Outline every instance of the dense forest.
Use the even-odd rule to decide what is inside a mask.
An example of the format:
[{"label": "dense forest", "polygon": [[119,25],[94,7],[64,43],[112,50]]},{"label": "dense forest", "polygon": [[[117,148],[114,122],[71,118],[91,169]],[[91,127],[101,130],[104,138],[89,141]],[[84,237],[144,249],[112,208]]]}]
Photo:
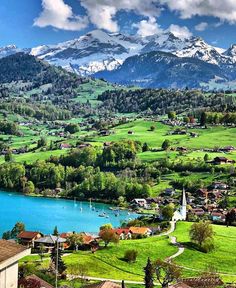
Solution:
[{"label": "dense forest", "polygon": [[177,90],[155,89],[139,89],[135,90],[122,90],[106,91],[97,98],[103,102],[102,106],[113,111],[122,113],[145,112],[149,114],[156,114],[163,115],[170,111],[176,111],[178,114],[186,111],[190,112],[202,109],[217,111],[234,111],[236,107],[236,101],[234,96],[218,93],[206,94],[198,90]]}]

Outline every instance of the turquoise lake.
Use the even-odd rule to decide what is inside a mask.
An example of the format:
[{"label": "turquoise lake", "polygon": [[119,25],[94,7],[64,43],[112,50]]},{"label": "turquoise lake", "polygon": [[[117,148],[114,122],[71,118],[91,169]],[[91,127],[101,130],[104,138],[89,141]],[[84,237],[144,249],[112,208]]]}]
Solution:
[{"label": "turquoise lake", "polygon": [[[11,230],[16,222],[23,222],[26,226],[26,230],[35,231],[39,231],[45,234],[51,233],[56,225],[60,233],[63,232],[75,231],[80,232],[89,232],[94,233],[98,232],[100,226],[106,223],[110,223],[115,227],[119,227],[122,221],[136,218],[139,215],[132,213],[128,213],[128,211],[120,211],[117,217],[114,212],[108,208],[111,206],[99,203],[92,203],[93,209],[90,207],[90,203],[86,202],[81,202],[69,200],[24,196],[23,194],[0,191],[0,237],[4,231]],[[108,214],[108,218],[98,216],[104,212]]]}]

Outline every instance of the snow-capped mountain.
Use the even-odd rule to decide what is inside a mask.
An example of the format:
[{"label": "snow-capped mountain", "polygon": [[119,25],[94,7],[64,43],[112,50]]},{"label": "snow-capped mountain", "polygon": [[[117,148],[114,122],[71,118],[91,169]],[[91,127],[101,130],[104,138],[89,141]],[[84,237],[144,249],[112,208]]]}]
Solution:
[{"label": "snow-capped mountain", "polygon": [[[236,45],[233,45],[226,51],[208,44],[202,38],[196,37],[183,38],[177,37],[172,33],[166,31],[156,35],[146,37],[134,36],[128,36],[118,33],[110,33],[100,30],[94,30],[79,38],[54,45],[44,45],[29,49],[20,50],[15,45],[0,48],[0,58],[22,51],[37,57],[54,65],[61,66],[70,71],[75,72],[83,76],[96,75],[103,71],[114,71],[120,68],[126,60],[136,55],[141,56],[153,52],[161,52],[170,53],[180,58],[185,58],[184,62],[189,61],[186,59],[194,59],[203,61],[205,63],[218,66],[222,72],[227,71],[233,80],[236,75]],[[172,63],[177,63],[177,61],[172,61]]]},{"label": "snow-capped mountain", "polygon": [[130,37],[117,33],[110,34],[100,30],[95,30],[82,37],[56,45],[48,46],[40,46],[32,49],[31,54],[49,62],[49,63],[62,66],[70,70],[74,70],[83,75],[90,75],[99,71],[106,70],[113,70],[123,63],[124,60],[129,57],[138,53],[142,48],[144,44],[143,44],[142,40],[136,37]]},{"label": "snow-capped mountain", "polygon": [[90,75],[105,70],[111,71],[120,66],[127,58],[149,52],[156,51],[170,52],[179,57],[189,57],[199,59],[211,64],[221,65],[222,63],[227,64],[232,64],[235,60],[232,61],[232,56],[220,48],[215,47],[208,44],[202,39],[198,37],[192,37],[185,39],[177,37],[172,32],[164,32],[160,34],[146,37],[128,36],[118,33],[107,33],[101,30],[95,30],[79,38],[56,45],[40,46],[32,49],[31,54],[45,60],[54,65],[59,65],[82,75]]},{"label": "snow-capped mountain", "polygon": [[22,50],[18,48],[14,45],[10,45],[0,48],[0,58],[3,58],[17,53],[21,51]]}]

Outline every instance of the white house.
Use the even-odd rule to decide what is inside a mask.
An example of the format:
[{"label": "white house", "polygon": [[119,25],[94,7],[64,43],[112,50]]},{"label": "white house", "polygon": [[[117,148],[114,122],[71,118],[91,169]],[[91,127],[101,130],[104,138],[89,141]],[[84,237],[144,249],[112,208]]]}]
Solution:
[{"label": "white house", "polygon": [[17,288],[18,286],[18,261],[22,258],[31,254],[31,249],[29,249],[21,245],[5,240],[0,240],[0,288]]}]

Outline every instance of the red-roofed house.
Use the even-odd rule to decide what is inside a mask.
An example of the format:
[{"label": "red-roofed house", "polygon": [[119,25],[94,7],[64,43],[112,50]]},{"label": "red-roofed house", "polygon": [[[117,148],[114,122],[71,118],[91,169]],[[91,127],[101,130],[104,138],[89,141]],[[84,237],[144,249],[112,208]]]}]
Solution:
[{"label": "red-roofed house", "polygon": [[130,227],[129,230],[132,235],[150,236],[152,233],[151,229],[150,229],[146,227]]},{"label": "red-roofed house", "polygon": [[116,228],[118,229],[113,229],[114,232],[119,236],[120,240],[124,240],[132,238],[131,237],[130,229],[128,228]]},{"label": "red-roofed house", "polygon": [[17,238],[19,239],[20,244],[25,245],[25,246],[34,248],[34,241],[42,237],[43,236],[40,232],[28,231],[23,231],[19,234],[18,234]]}]

